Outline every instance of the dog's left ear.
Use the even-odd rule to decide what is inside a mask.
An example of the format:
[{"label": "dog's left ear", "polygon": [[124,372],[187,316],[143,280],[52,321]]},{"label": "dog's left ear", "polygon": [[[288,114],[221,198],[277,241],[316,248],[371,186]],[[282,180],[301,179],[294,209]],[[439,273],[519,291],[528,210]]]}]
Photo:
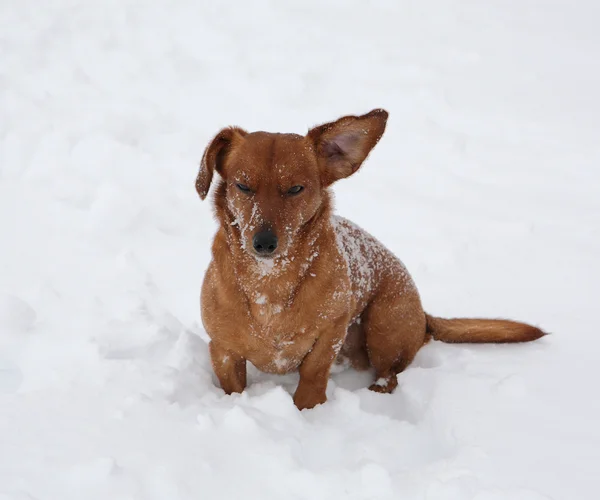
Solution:
[{"label": "dog's left ear", "polygon": [[223,164],[227,155],[236,141],[242,140],[247,132],[240,128],[236,127],[230,127],[221,130],[214,138],[207,147],[203,155],[195,184],[196,190],[203,201],[208,194],[214,171],[221,173]]},{"label": "dog's left ear", "polygon": [[348,177],[357,171],[368,155],[384,133],[388,116],[387,110],[376,109],[366,114],[359,116],[345,116],[336,121],[319,126],[310,130],[307,137],[314,145],[321,170],[324,187],[328,186],[339,179]]}]

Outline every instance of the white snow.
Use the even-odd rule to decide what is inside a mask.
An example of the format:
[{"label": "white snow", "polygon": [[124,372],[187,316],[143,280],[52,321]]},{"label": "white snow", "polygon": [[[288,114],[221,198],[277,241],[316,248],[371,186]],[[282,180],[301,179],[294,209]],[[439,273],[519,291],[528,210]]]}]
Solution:
[{"label": "white snow", "polygon": [[[600,291],[600,132],[599,3],[592,1],[491,0],[483,2],[456,0],[245,2],[231,4],[185,0],[0,3],[0,500],[277,499],[594,500],[600,490],[600,413],[597,314]],[[509,346],[427,345],[403,374],[393,396],[367,391],[373,375],[345,371],[332,376],[326,404],[300,414],[290,399],[298,377],[268,376],[251,369],[246,393],[226,397],[214,382],[197,301],[215,227],[210,203],[199,201],[193,185],[204,147],[222,126],[303,133],[312,125],[385,107],[391,114],[384,137],[359,173],[335,186],[338,213],[360,225],[401,258],[413,276],[427,310],[434,315],[508,317],[535,323],[554,334],[534,344]]]}]

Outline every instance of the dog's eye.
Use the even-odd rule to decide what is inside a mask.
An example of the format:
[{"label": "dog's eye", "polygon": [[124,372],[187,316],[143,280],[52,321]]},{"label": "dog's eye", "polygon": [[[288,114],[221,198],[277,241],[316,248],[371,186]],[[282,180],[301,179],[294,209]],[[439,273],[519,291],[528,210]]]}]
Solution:
[{"label": "dog's eye", "polygon": [[303,191],[304,187],[299,185],[298,185],[290,188],[287,192],[287,194],[293,195],[298,194],[302,191]]},{"label": "dog's eye", "polygon": [[240,183],[236,183],[236,187],[241,191],[245,193],[250,193],[251,191],[251,190],[247,185]]}]

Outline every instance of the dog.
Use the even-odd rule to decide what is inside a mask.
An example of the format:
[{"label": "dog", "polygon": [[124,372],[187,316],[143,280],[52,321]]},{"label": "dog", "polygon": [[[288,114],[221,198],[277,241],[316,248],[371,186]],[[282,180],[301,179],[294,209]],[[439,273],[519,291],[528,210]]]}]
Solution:
[{"label": "dog", "polygon": [[212,258],[203,281],[201,293],[201,319],[210,338],[209,349],[212,367],[226,394],[242,392],[246,386],[246,361],[265,372],[283,375],[298,370],[300,379],[292,400],[299,410],[308,409],[325,402],[329,374],[334,363],[347,362],[357,370],[375,369],[375,380],[370,390],[390,394],[397,386],[397,374],[404,370],[430,337],[444,342],[493,343],[534,341],[546,334],[532,325],[506,320],[474,319],[443,319],[425,314],[416,285],[400,260],[366,231],[333,213],[329,186],[356,173],[384,133],[389,113],[380,108],[360,116],[348,116],[313,128],[305,135],[259,132],[249,133],[238,127],[225,128],[218,133],[204,151],[195,185],[201,199],[206,199],[215,171],[221,178],[214,192],[214,209],[219,226],[212,245]]}]

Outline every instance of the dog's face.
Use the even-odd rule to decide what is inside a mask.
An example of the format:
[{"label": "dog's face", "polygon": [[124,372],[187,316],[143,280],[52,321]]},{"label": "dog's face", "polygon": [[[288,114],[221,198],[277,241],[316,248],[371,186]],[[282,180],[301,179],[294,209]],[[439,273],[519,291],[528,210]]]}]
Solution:
[{"label": "dog's face", "polygon": [[267,258],[286,254],[299,230],[316,214],[321,202],[322,190],[318,165],[313,149],[304,137],[290,134],[274,134],[259,132],[245,135],[236,147],[231,150],[220,171],[226,186],[226,206],[240,231],[242,247],[260,257]]},{"label": "dog's face", "polygon": [[196,182],[196,188],[202,199],[206,198],[215,169],[220,175],[224,183],[219,189],[219,196],[224,198],[215,201],[228,213],[232,226],[238,230],[242,248],[259,258],[269,258],[286,255],[300,233],[318,213],[324,198],[324,190],[336,180],[349,176],[356,172],[385,130],[387,114],[384,110],[375,110],[363,116],[346,116],[334,122],[313,128],[306,136],[260,132],[248,133],[238,128],[223,129],[206,148]]}]

